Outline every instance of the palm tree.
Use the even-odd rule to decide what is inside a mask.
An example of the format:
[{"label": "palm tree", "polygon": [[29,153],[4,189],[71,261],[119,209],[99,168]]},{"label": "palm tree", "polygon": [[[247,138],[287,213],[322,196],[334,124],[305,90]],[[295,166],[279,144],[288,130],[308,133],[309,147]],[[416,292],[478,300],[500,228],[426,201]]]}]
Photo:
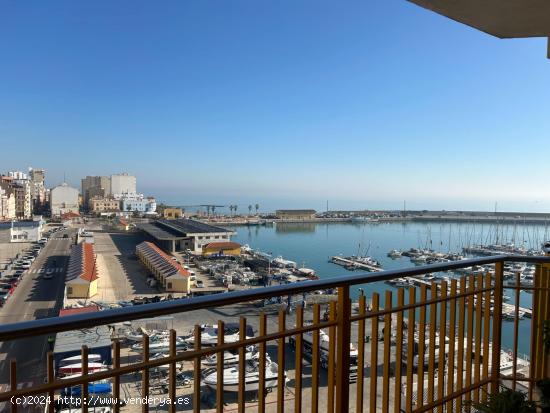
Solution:
[{"label": "palm tree", "polygon": [[260,206],[257,202],[255,205],[256,216],[257,214],[258,216],[258,211]]},{"label": "palm tree", "polygon": [[215,215],[215,211],[216,207],[214,206],[210,207],[212,208],[212,215]]},{"label": "palm tree", "polygon": [[248,207],[249,213],[250,216],[252,210],[252,206],[251,203]]},{"label": "palm tree", "polygon": [[233,205],[235,213],[236,215],[238,207],[235,203],[235,205]]}]

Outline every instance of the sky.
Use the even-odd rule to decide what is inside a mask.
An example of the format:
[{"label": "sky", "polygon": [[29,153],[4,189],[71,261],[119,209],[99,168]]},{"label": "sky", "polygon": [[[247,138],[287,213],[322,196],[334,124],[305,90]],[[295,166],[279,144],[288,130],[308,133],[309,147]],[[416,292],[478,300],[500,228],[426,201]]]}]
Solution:
[{"label": "sky", "polygon": [[79,188],[82,176],[128,172],[137,176],[138,190],[170,204],[237,203],[242,211],[249,203],[259,203],[262,209],[297,208],[334,209],[401,209],[405,199],[409,208],[493,210],[497,201],[499,210],[550,211],[549,171],[550,141],[550,72],[545,39],[500,40],[401,0],[336,2],[322,0],[234,1],[28,1],[0,0],[0,171],[23,170],[30,166],[45,168],[50,188],[64,180]]}]

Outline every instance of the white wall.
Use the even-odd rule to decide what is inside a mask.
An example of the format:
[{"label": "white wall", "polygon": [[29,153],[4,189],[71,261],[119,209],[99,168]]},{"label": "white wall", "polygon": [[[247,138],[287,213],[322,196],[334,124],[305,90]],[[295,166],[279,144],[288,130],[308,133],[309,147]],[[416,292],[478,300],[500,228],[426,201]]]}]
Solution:
[{"label": "white wall", "polygon": [[76,188],[70,187],[65,183],[56,187],[51,190],[51,208],[52,216],[59,216],[65,213],[72,212],[79,212],[79,192]]}]

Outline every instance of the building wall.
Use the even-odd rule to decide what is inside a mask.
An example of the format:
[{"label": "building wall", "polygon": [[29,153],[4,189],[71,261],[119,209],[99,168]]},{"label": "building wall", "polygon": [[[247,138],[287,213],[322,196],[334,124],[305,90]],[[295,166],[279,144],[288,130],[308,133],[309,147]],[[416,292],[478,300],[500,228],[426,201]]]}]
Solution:
[{"label": "building wall", "polygon": [[131,175],[125,174],[117,174],[115,175],[111,175],[110,182],[111,180],[111,195],[119,195],[127,193],[130,194],[134,194],[137,192],[136,187],[136,177]]},{"label": "building wall", "polygon": [[97,294],[98,286],[98,280],[95,280],[90,283],[85,283],[73,282],[75,283],[67,282],[67,298],[91,298]]},{"label": "building wall", "polygon": [[316,210],[276,210],[275,215],[280,219],[315,219]]},{"label": "building wall", "polygon": [[206,233],[193,236],[193,248],[190,248],[195,252],[202,253],[202,249],[203,245],[214,242],[219,242],[230,241],[230,235],[227,233]]},{"label": "building wall", "polygon": [[223,255],[234,256],[240,256],[241,252],[241,248],[240,247],[231,249],[226,249],[212,248],[208,248],[204,247],[203,249],[202,247],[202,255],[206,256],[219,254],[221,250],[223,254]]},{"label": "building wall", "polygon": [[177,219],[182,217],[183,213],[181,208],[164,208],[162,212],[162,216],[167,219]]},{"label": "building wall", "polygon": [[56,187],[51,190],[51,210],[52,216],[56,217],[66,213],[70,212],[79,213],[79,193],[77,189],[69,186],[65,183]]},{"label": "building wall", "polygon": [[13,226],[10,230],[10,242],[14,243],[23,242],[35,242],[42,238],[42,227],[41,223],[37,225],[32,227],[22,226],[18,226],[15,222]]},{"label": "building wall", "polygon": [[120,202],[116,200],[107,198],[98,198],[90,200],[90,211],[97,213],[109,211],[115,211],[115,212],[120,210]]}]

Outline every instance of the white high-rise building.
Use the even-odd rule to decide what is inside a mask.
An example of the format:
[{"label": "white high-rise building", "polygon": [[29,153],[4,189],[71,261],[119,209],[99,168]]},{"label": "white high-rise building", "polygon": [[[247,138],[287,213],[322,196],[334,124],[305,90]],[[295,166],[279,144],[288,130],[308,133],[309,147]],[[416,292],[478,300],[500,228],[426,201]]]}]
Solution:
[{"label": "white high-rise building", "polygon": [[111,175],[111,193],[113,197],[119,199],[125,194],[136,194],[136,177],[125,173],[119,174]]}]

